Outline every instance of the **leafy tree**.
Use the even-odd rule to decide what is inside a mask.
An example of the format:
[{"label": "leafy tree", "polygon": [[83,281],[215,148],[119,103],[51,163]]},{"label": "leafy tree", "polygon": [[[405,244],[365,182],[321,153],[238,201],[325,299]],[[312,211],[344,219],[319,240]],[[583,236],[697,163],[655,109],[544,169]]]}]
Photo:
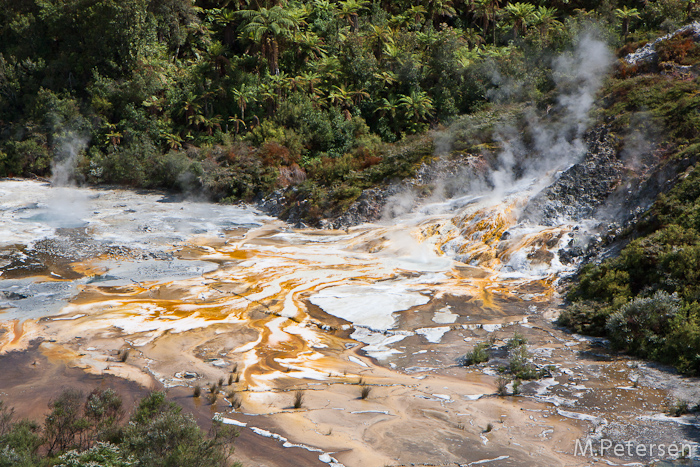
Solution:
[{"label": "leafy tree", "polygon": [[615,16],[622,21],[622,27],[623,37],[626,39],[628,35],[630,22],[631,20],[637,18],[641,18],[638,9],[634,8],[629,8],[626,6],[622,6],[622,8],[615,9]]},{"label": "leafy tree", "polygon": [[382,57],[385,44],[394,44],[393,36],[393,32],[389,27],[385,26],[369,25],[369,27],[366,37],[369,42],[375,57],[379,61]]},{"label": "leafy tree", "polygon": [[85,416],[89,422],[93,433],[92,440],[109,440],[118,435],[115,432],[118,424],[124,416],[124,411],[122,407],[122,399],[113,389],[109,388],[104,390],[98,389],[93,390],[87,397],[84,406],[84,412]]},{"label": "leafy tree", "polygon": [[563,26],[561,22],[557,20],[557,8],[551,8],[541,5],[533,12],[533,22],[538,28],[541,36],[546,36],[550,30],[554,30],[562,28]]},{"label": "leafy tree", "polygon": [[414,90],[408,95],[401,95],[398,100],[399,106],[403,108],[407,117],[414,120],[416,122],[424,121],[431,115],[434,109],[432,99],[423,91]]},{"label": "leafy tree", "polygon": [[236,10],[225,8],[213,10],[213,22],[218,25],[223,27],[222,36],[223,34],[223,43],[230,46],[235,42],[235,27],[238,16],[236,14]]},{"label": "leafy tree", "polygon": [[505,5],[505,11],[510,17],[513,24],[515,38],[517,38],[519,33],[524,35],[527,31],[527,25],[535,19],[535,6],[529,3],[516,2]]},{"label": "leafy tree", "polygon": [[669,332],[671,323],[680,310],[680,298],[676,295],[671,295],[662,291],[657,291],[652,297],[638,297],[623,305],[620,309],[609,316],[606,325],[607,334],[615,347],[642,357],[649,357],[660,347],[664,346],[664,341]]},{"label": "leafy tree", "polygon": [[231,93],[235,100],[240,110],[240,115],[243,122],[245,121],[245,111],[249,102],[255,102],[258,91],[257,87],[250,86],[244,83],[237,88],[232,89]]},{"label": "leafy tree", "polygon": [[446,17],[453,18],[457,13],[453,5],[451,0],[426,0],[426,5],[425,9],[428,17],[430,18],[433,23],[433,27],[437,27],[437,22],[439,17]]},{"label": "leafy tree", "polygon": [[482,31],[485,38],[489,30],[489,26],[491,26],[494,46],[496,43],[497,15],[499,8],[500,0],[474,0],[474,13],[477,18],[481,18],[482,22]]},{"label": "leafy tree", "polygon": [[86,436],[89,428],[89,422],[83,415],[82,407],[84,396],[82,392],[70,389],[63,392],[49,403],[50,412],[46,417],[44,424],[44,430],[49,453],[53,454],[63,452],[71,448],[83,449],[87,444]]},{"label": "leafy tree", "polygon": [[365,9],[370,2],[367,0],[343,0],[339,2],[339,13],[340,17],[346,19],[350,26],[351,32],[357,32],[359,28],[359,12]]},{"label": "leafy tree", "polygon": [[305,23],[302,16],[296,11],[276,5],[271,8],[261,8],[257,10],[242,10],[237,13],[243,18],[244,23],[241,29],[242,35],[260,46],[261,54],[267,59],[271,76],[280,73],[279,66],[280,43],[287,39],[291,38],[300,25]]}]

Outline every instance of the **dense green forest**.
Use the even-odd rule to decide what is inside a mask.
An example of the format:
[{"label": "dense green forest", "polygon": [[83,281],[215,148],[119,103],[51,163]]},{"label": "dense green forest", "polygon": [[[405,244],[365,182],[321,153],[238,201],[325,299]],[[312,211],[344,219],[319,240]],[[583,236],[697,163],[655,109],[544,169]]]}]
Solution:
[{"label": "dense green forest", "polygon": [[166,400],[165,392],[155,392],[143,398],[127,420],[120,395],[111,389],[97,389],[86,395],[77,390],[67,389],[51,401],[43,425],[27,419],[16,419],[13,409],[0,402],[0,466],[5,467],[126,467],[131,466],[154,467],[235,467],[241,464],[232,464],[233,443],[238,434],[234,428],[215,421],[209,436],[201,430],[191,415],[182,413],[180,406]]},{"label": "dense green forest", "polygon": [[545,105],[555,97],[550,65],[554,54],[571,47],[581,31],[589,30],[593,22],[613,47],[655,36],[660,31],[672,30],[696,14],[692,0],[665,0],[654,2],[561,0],[557,1],[510,2],[498,0],[425,0],[421,2],[340,1],[124,0],[3,0],[0,12],[0,176],[48,176],[61,160],[77,165],[76,181],[200,191],[217,200],[252,200],[280,187],[296,186],[293,196],[311,199],[310,221],[336,213],[359,195],[362,188],[409,175],[418,161],[434,153],[428,129],[449,124],[456,116],[477,113],[503,102],[505,92],[495,92],[515,78],[520,84],[517,95],[509,94],[508,100]]},{"label": "dense green forest", "polygon": [[[595,29],[620,56],[699,17],[700,9],[694,0],[624,1],[571,0],[516,2],[501,0],[346,1],[199,0],[2,0],[0,11],[0,176],[51,176],[94,184],[108,183],[198,192],[222,201],[253,200],[284,187],[288,201],[307,200],[306,219],[311,222],[341,212],[367,187],[411,175],[420,162],[433,156],[435,144],[430,130],[475,123],[461,149],[477,152],[498,151],[498,142],[489,137],[496,115],[521,111],[526,106],[544,113],[556,103],[556,85],[552,70],[554,56],[571,49],[583,32]],[[657,201],[638,229],[625,232],[630,243],[618,258],[585,268],[569,296],[574,303],[560,321],[578,331],[608,336],[617,348],[672,364],[687,373],[700,373],[700,299],[697,279],[700,268],[700,169],[695,166],[700,145],[700,87],[694,73],[679,72],[680,67],[698,68],[700,49],[691,37],[678,37],[661,47],[658,64],[644,69],[618,64],[602,90],[601,105],[592,116],[622,136],[640,121],[665,160],[690,160],[685,178]]]}]

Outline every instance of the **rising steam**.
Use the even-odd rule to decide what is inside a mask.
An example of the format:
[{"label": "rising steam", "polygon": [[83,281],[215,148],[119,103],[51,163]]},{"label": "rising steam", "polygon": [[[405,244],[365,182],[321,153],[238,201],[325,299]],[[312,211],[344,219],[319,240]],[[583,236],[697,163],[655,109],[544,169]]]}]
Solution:
[{"label": "rising steam", "polygon": [[[584,134],[590,124],[589,115],[603,80],[613,61],[613,57],[605,42],[597,38],[595,32],[588,32],[578,39],[574,48],[552,59],[552,77],[555,83],[558,96],[555,105],[548,109],[545,115],[537,115],[533,109],[526,113],[526,129],[524,133],[512,126],[503,125],[495,129],[495,138],[501,148],[489,172],[478,176],[468,170],[457,180],[446,181],[437,189],[436,193],[468,194],[486,197],[496,203],[502,201],[506,195],[516,193],[532,195],[550,183],[555,175],[580,160],[586,149]],[[505,102],[520,95],[526,86],[521,82],[505,78],[495,69],[492,73],[492,81],[498,86],[488,94],[492,101]],[[384,219],[390,219],[414,211],[416,203],[414,194],[407,190],[394,196],[385,207]],[[452,136],[447,132],[436,136],[436,153],[441,155],[449,153]],[[444,191],[445,185],[461,184],[461,190],[451,186]],[[446,207],[454,210],[454,205],[447,203]],[[427,203],[436,202],[434,196]]]},{"label": "rising steam", "polygon": [[535,187],[540,188],[552,179],[541,176],[561,170],[579,161],[586,148],[583,136],[590,123],[589,115],[594,103],[595,97],[612,62],[613,58],[606,44],[589,32],[578,41],[573,51],[558,56],[553,62],[553,76],[558,94],[556,106],[549,110],[549,115],[541,117],[530,111],[527,120],[527,131],[532,139],[528,145],[524,142],[521,134],[512,128],[499,128],[496,134],[503,150],[498,154],[498,167],[489,175],[495,197],[500,197],[519,180],[530,178],[535,180]]},{"label": "rising steam", "polygon": [[54,186],[74,186],[76,183],[76,168],[79,157],[87,147],[89,140],[84,136],[72,130],[65,130],[54,136],[56,141],[52,166],[52,172],[51,181]]}]

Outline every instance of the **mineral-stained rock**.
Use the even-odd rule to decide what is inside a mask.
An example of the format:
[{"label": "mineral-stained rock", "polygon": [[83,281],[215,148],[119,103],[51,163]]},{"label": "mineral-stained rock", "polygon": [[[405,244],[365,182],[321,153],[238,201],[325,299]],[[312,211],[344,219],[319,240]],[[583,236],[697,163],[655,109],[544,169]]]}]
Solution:
[{"label": "mineral-stained rock", "polygon": [[588,134],[586,138],[589,144],[588,150],[583,160],[567,169],[554,183],[532,198],[521,215],[520,220],[527,220],[544,225],[555,225],[563,221],[577,221],[592,217],[598,207],[602,205],[622,180],[624,165],[617,155],[612,139],[605,128],[600,127]]}]

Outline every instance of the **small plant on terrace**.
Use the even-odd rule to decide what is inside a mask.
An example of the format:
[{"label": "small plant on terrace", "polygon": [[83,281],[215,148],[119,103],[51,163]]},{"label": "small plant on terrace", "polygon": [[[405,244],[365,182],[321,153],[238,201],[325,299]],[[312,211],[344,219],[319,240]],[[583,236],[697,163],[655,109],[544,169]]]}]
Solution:
[{"label": "small plant on terrace", "polygon": [[236,391],[230,391],[227,395],[227,399],[234,410],[239,410],[242,404],[242,401],[240,397],[237,393]]},{"label": "small plant on terrace", "polygon": [[469,366],[481,363],[487,362],[490,358],[489,354],[487,350],[490,347],[488,343],[483,342],[478,344],[469,352],[460,359],[460,364],[463,366]]},{"label": "small plant on terrace", "polygon": [[513,349],[527,344],[527,338],[525,338],[522,334],[517,331],[515,331],[513,337],[507,341],[507,348],[509,349]]},{"label": "small plant on terrace", "polygon": [[372,389],[372,387],[366,384],[362,384],[361,386],[360,395],[361,399],[363,400],[367,399]]},{"label": "small plant on terrace", "polygon": [[500,396],[504,396],[508,395],[507,386],[510,381],[509,378],[508,378],[504,376],[500,376],[497,380],[497,394]]},{"label": "small plant on terrace", "polygon": [[304,391],[302,390],[296,390],[294,394],[294,399],[293,408],[298,409],[302,407],[304,399]]}]

